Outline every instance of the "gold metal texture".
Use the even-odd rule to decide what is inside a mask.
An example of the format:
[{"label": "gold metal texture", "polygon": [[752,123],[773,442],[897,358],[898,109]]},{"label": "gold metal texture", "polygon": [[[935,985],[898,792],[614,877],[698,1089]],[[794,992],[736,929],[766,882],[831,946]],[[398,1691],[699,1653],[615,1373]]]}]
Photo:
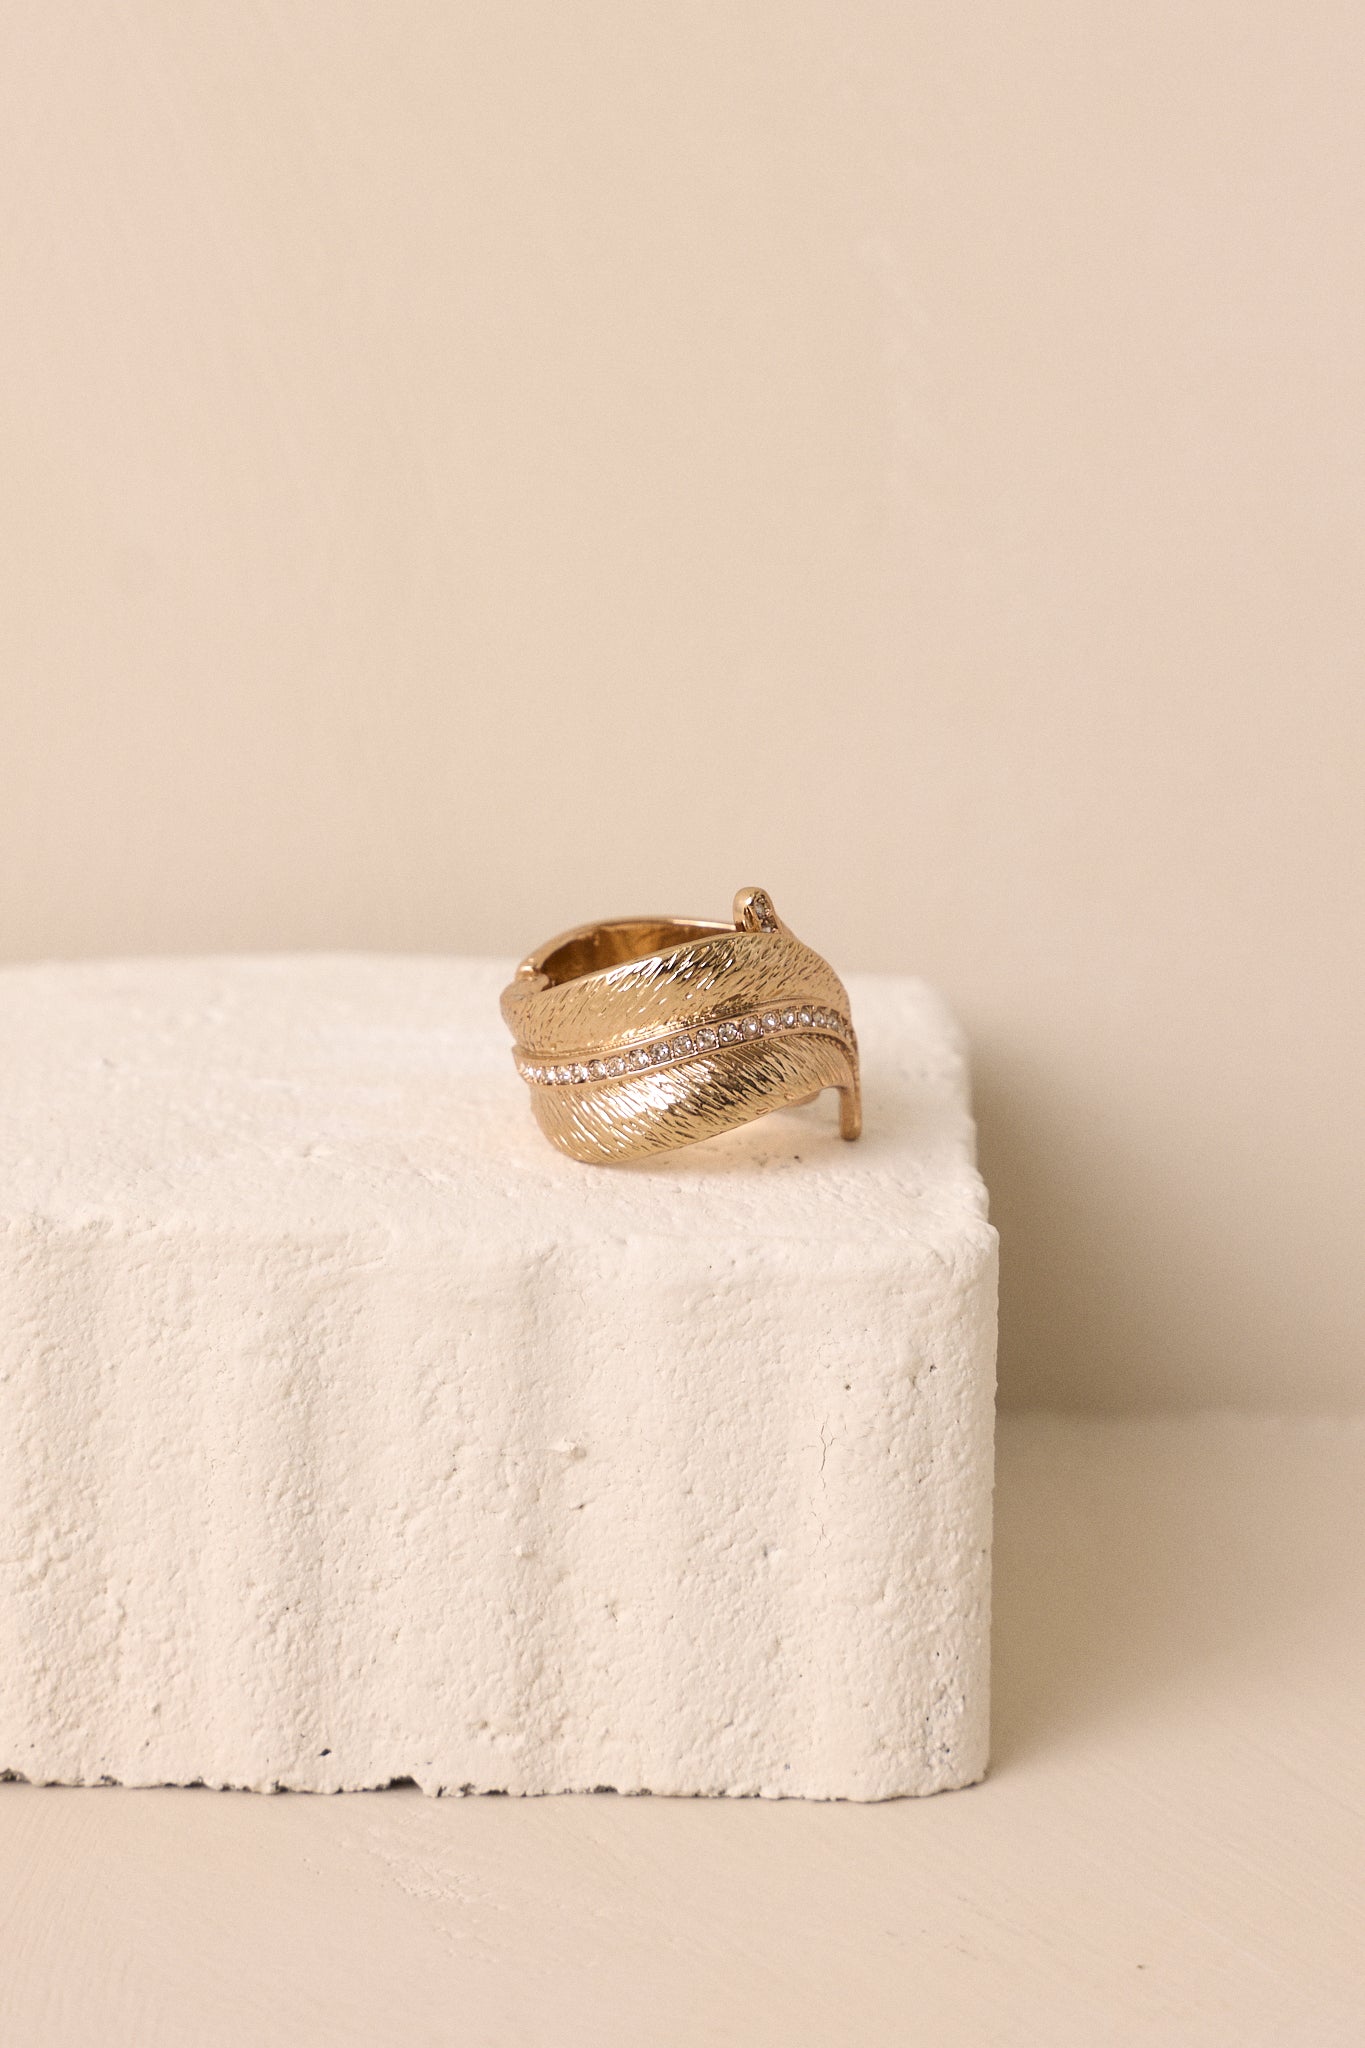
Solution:
[{"label": "gold metal texture", "polygon": [[664,917],[627,918],[582,926],[549,941],[523,960],[501,998],[501,1011],[514,1039],[514,1057],[542,1131],[560,1150],[585,1163],[609,1163],[675,1149],[734,1129],[777,1108],[803,1105],[829,1086],[839,1090],[841,1137],[856,1140],[862,1127],[859,1058],[846,990],[828,962],[790,933],[764,890],[749,887],[736,894],[732,924]]}]

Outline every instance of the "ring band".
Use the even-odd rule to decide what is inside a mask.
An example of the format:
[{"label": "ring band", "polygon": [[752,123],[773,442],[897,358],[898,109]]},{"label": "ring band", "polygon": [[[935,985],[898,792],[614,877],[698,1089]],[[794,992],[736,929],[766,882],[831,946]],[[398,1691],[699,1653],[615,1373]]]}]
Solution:
[{"label": "ring band", "polygon": [[541,1130],[560,1150],[583,1162],[600,1163],[675,1149],[741,1126],[777,1108],[804,1104],[828,1086],[840,1090],[840,1135],[855,1140],[861,1131],[860,1059],[846,991],[828,962],[789,932],[765,891],[753,887],[737,893],[732,924],[662,917],[624,919],[585,925],[552,939],[521,962],[500,1003],[514,1042],[513,1054]]}]

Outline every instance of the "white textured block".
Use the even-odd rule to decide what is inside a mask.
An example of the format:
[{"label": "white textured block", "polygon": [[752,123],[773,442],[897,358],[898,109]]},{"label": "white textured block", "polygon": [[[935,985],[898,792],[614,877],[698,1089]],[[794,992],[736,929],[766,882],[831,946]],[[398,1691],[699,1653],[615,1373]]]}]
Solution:
[{"label": "white textured block", "polygon": [[667,1159],[596,1170],[559,1157],[534,1127],[497,1012],[502,964],[420,958],[311,957],[47,966],[0,972],[0,1769],[36,1779],[346,1789],[411,1777],[428,1791],[577,1789],[874,1798],[970,1783],[985,1767],[995,1271],[956,1031],[938,996],[918,982],[854,977],[849,984],[864,1051],[866,1137],[841,1144],[832,1096]]}]

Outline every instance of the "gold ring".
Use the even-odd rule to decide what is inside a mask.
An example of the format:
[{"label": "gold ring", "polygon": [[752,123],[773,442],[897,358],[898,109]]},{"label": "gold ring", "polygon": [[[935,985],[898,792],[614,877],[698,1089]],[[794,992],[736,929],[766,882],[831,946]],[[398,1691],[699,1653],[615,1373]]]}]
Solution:
[{"label": "gold ring", "polygon": [[775,1109],[804,1104],[828,1086],[840,1091],[840,1136],[851,1141],[861,1133],[860,1059],[846,991],[828,962],[788,931],[765,891],[751,887],[737,893],[731,924],[663,917],[630,918],[585,925],[558,936],[527,956],[501,998],[501,1011],[514,1039],[514,1057],[542,1132],[560,1149],[581,1162],[600,1163],[670,1150],[731,1130]]}]

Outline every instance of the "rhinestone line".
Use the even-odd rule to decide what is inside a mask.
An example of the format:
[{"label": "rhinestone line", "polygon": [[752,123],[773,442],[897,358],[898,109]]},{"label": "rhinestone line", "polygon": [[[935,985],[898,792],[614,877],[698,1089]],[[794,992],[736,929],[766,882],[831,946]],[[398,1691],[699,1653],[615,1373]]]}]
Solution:
[{"label": "rhinestone line", "polygon": [[804,1005],[779,1005],[687,1031],[673,1032],[615,1054],[582,1061],[550,1063],[531,1060],[518,1053],[513,1053],[521,1077],[531,1085],[576,1085],[618,1079],[672,1065],[724,1047],[796,1031],[824,1033],[856,1046],[856,1037],[849,1019],[829,1009]]}]

